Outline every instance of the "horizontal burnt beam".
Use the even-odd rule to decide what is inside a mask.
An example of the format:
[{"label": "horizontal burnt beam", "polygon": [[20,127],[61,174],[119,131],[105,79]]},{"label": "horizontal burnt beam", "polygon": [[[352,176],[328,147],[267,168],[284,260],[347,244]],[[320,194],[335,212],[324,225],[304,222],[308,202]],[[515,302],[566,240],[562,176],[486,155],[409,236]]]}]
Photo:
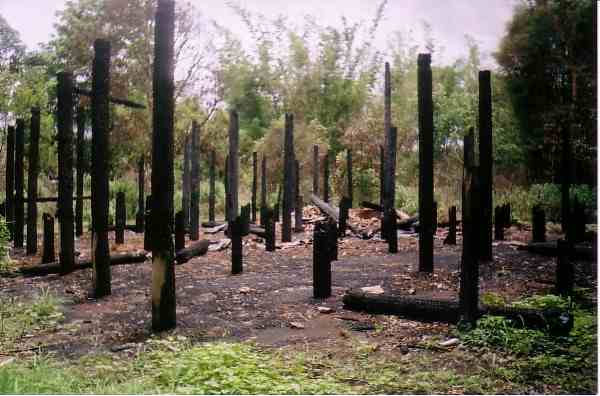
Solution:
[{"label": "horizontal burnt beam", "polygon": [[[125,99],[116,98],[109,96],[109,102],[116,104],[138,109],[145,109],[146,107],[145,105]],[[92,95],[92,91],[83,88],[75,87],[74,90],[75,93],[81,95],[91,97]]]}]

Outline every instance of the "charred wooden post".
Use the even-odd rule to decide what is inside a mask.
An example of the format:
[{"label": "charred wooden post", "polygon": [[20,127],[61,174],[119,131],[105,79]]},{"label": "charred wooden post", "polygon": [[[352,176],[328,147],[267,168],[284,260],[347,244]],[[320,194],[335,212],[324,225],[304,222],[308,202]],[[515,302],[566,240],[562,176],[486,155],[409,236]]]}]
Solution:
[{"label": "charred wooden post", "polygon": [[505,213],[504,215],[505,223],[504,223],[506,228],[510,228],[512,224],[511,205],[512,204],[508,203],[505,206]]},{"label": "charred wooden post", "polygon": [[92,250],[93,272],[93,286],[95,297],[99,298],[111,294],[111,280],[110,259],[108,234],[109,198],[109,108],[110,70],[110,41],[98,39],[94,43],[95,56],[93,61],[91,110],[92,114],[92,168],[91,172],[92,194],[91,208],[92,212]]},{"label": "charred wooden post", "polygon": [[335,219],[329,218],[326,224],[328,228],[330,255],[330,260],[333,261],[338,260],[338,237],[339,233],[337,225]]},{"label": "charred wooden post", "polygon": [[328,224],[318,223],[315,226],[313,236],[313,294],[314,298],[327,298],[331,296],[331,270],[330,233],[330,229]]},{"label": "charred wooden post", "polygon": [[317,145],[313,145],[313,169],[312,167],[313,175],[313,194],[317,195],[318,197],[319,193],[319,174],[320,170],[319,161],[319,146]]},{"label": "charred wooden post", "polygon": [[346,233],[347,226],[349,214],[349,210],[351,206],[350,198],[344,196],[341,200],[339,206],[339,226],[338,224],[339,232],[339,237],[344,237]]},{"label": "charred wooden post", "polygon": [[291,216],[294,205],[294,155],[293,132],[293,115],[286,112],[285,119],[284,152],[283,177],[283,192],[282,215],[282,242],[291,242],[292,238],[292,221]]},{"label": "charred wooden post", "polygon": [[418,99],[419,157],[419,272],[433,272],[433,227],[432,220],[434,194],[433,179],[433,137],[434,131],[433,114],[431,54],[418,54]]},{"label": "charred wooden post", "polygon": [[115,214],[115,244],[124,244],[124,234],[126,223],[125,193],[121,191],[116,193]]},{"label": "charred wooden post", "polygon": [[266,235],[265,242],[265,250],[270,252],[275,251],[275,245],[276,241],[275,234],[275,228],[274,213],[272,209],[267,206],[263,208],[264,217],[265,237]]},{"label": "charred wooden post", "polygon": [[151,239],[152,232],[152,228],[151,224],[152,218],[152,213],[151,209],[152,205],[152,196],[147,194],[146,198],[145,206],[145,210],[144,217],[145,215],[144,242],[144,250],[148,251],[152,251],[152,237]]},{"label": "charred wooden post", "polygon": [[532,209],[532,242],[546,242],[546,226],[545,213],[543,209],[540,205],[535,205]]},{"label": "charred wooden post", "polygon": [[199,240],[200,218],[200,170],[199,159],[200,155],[199,138],[199,128],[195,120],[192,124],[192,129],[190,155],[191,166],[190,173],[190,219],[189,230],[190,240],[194,241]]},{"label": "charred wooden post", "polygon": [[494,239],[498,241],[504,240],[504,235],[505,213],[505,205],[501,206],[496,206],[494,210]]},{"label": "charred wooden post", "polygon": [[557,258],[555,291],[558,295],[565,296],[571,295],[573,291],[574,281],[574,267],[571,258],[573,255],[573,246],[571,242],[561,239],[557,240],[557,247],[558,253]]},{"label": "charred wooden post", "polygon": [[246,236],[248,235],[250,231],[251,209],[251,204],[246,204],[248,205],[244,205],[240,208],[241,228],[242,236]]},{"label": "charred wooden post", "polygon": [[79,238],[83,233],[83,205],[84,183],[84,140],[85,124],[86,120],[85,115],[85,111],[83,107],[77,107],[76,123],[77,125],[76,148],[76,193],[75,216],[75,235]]},{"label": "charred wooden post", "polygon": [[569,239],[569,226],[571,213],[570,196],[571,178],[572,174],[571,169],[572,164],[571,131],[569,125],[565,122],[562,127],[561,140],[561,219],[561,225],[563,233],[567,235],[567,239]]},{"label": "charred wooden post", "polygon": [[64,72],[58,74],[58,81],[57,94],[58,98],[57,107],[58,147],[59,182],[58,195],[58,208],[60,228],[60,242],[61,246],[60,255],[60,262],[63,274],[70,273],[73,269],[75,264],[74,247],[74,225],[73,202],[73,96],[73,77],[71,73]]},{"label": "charred wooden post", "polygon": [[573,207],[571,219],[571,227],[572,243],[577,243],[581,242],[585,240],[586,226],[585,206],[580,202],[575,195],[573,202]]},{"label": "charred wooden post", "polygon": [[237,216],[234,220],[229,221],[228,226],[230,238],[231,238],[232,270],[231,270],[233,275],[243,273],[243,249],[242,244],[243,224],[243,220],[241,216]]},{"label": "charred wooden post", "polygon": [[225,221],[229,221],[230,217],[230,213],[229,213],[231,205],[230,200],[231,202],[231,198],[229,182],[229,156],[226,156],[224,167],[225,167],[224,172],[224,181],[225,203]]},{"label": "charred wooden post", "polygon": [[190,216],[190,185],[191,187],[190,178],[190,136],[186,135],[184,142],[183,153],[183,162],[182,185],[182,200],[181,205],[183,214],[184,224],[184,228],[187,230],[190,224],[189,222]]},{"label": "charred wooden post", "polygon": [[303,200],[300,191],[300,168],[299,161],[295,159],[294,164],[294,194],[295,204],[294,213],[295,217],[294,226],[294,232],[301,232],[304,230],[303,221]]},{"label": "charred wooden post", "polygon": [[24,144],[25,127],[23,119],[16,119],[16,134],[15,157],[15,215],[14,248],[22,248],[24,240],[24,159],[24,152],[25,142]]},{"label": "charred wooden post", "polygon": [[324,165],[323,192],[323,199],[325,202],[329,202],[330,196],[329,172],[330,162],[331,158],[330,158],[332,154],[330,150],[328,150],[325,155],[323,163],[324,161],[323,167]]},{"label": "charred wooden post", "polygon": [[258,182],[257,177],[258,167],[257,152],[252,152],[252,167],[253,171],[252,176],[252,185],[251,208],[251,221],[256,224],[257,216],[257,192]]},{"label": "charred wooden post", "polygon": [[275,203],[274,207],[275,223],[280,222],[280,211],[282,195],[282,187],[283,186],[279,185],[278,190],[276,203]]},{"label": "charred wooden post", "polygon": [[492,107],[491,84],[491,74],[488,70],[479,72],[479,173],[481,185],[481,213],[482,227],[480,235],[481,239],[480,245],[481,251],[481,259],[488,261],[492,259],[492,184],[493,180],[492,173],[493,162],[492,137]]},{"label": "charred wooden post", "polygon": [[44,230],[43,240],[42,264],[46,263],[55,262],[55,250],[54,223],[54,219],[49,213],[44,213],[42,217],[43,219],[43,232]]},{"label": "charred wooden post", "polygon": [[27,239],[26,250],[29,255],[37,253],[37,195],[38,185],[39,163],[39,148],[40,126],[40,112],[39,108],[35,107],[31,109],[30,136],[28,170],[28,182],[27,221]]},{"label": "charred wooden post", "polygon": [[138,210],[136,214],[136,229],[138,233],[144,232],[145,228],[145,208],[144,204],[145,186],[145,175],[144,158],[145,157],[141,156],[138,162]]},{"label": "charred wooden post", "polygon": [[384,212],[383,217],[383,222],[385,223],[386,231],[386,236],[385,238],[388,244],[388,253],[397,253],[398,251],[397,223],[397,217],[394,209],[392,208]]},{"label": "charred wooden post", "polygon": [[230,197],[229,204],[229,218],[226,220],[235,220],[239,214],[238,195],[239,173],[239,120],[237,111],[231,109],[230,113],[229,132],[228,181],[228,188]]},{"label": "charred wooden post", "polygon": [[379,195],[380,205],[383,209],[384,201],[384,186],[385,184],[384,179],[385,155],[384,146],[380,144],[379,149]]},{"label": "charred wooden post", "polygon": [[465,136],[464,144],[465,159],[462,200],[462,224],[463,230],[459,298],[459,303],[461,315],[461,319],[473,326],[478,318],[478,291],[479,287],[478,283],[479,271],[478,266],[479,253],[478,244],[480,240],[479,234],[480,230],[478,220],[481,201],[479,188],[478,171],[473,162],[474,136],[471,134]]},{"label": "charred wooden post", "polygon": [[260,219],[260,224],[262,227],[266,227],[266,221],[262,218],[266,216],[264,211],[267,207],[267,188],[266,165],[266,158],[264,154],[261,163],[261,188],[260,207],[261,211],[260,214],[261,218]]},{"label": "charred wooden post", "polygon": [[448,234],[444,240],[444,244],[452,245],[456,245],[456,237],[457,223],[457,219],[456,206],[453,206],[449,208],[449,229]]},{"label": "charred wooden post", "polygon": [[180,211],[175,214],[175,251],[177,252],[185,248],[185,219],[183,211]]},{"label": "charred wooden post", "polygon": [[215,169],[216,155],[215,150],[211,150],[210,158],[209,175],[209,215],[208,213],[210,223],[215,223]]},{"label": "charred wooden post", "polygon": [[435,201],[433,202],[432,221],[433,231],[433,235],[436,235],[437,231],[438,223],[438,208],[437,201]]},{"label": "charred wooden post", "polygon": [[14,203],[15,196],[14,192],[15,172],[15,130],[14,126],[8,126],[7,131],[7,143],[6,166],[5,183],[6,181],[6,218],[11,240],[14,240],[14,227],[15,201]]},{"label": "charred wooden post", "polygon": [[353,183],[352,170],[353,166],[352,162],[352,150],[348,148],[347,153],[347,196],[349,200],[349,208],[353,208],[353,196],[354,198],[353,191]]},{"label": "charred wooden post", "polygon": [[174,111],[174,32],[175,6],[173,0],[159,0],[156,14],[153,77],[153,107],[152,182],[152,245],[153,249],[152,262],[152,330],[159,331],[174,328],[176,324],[176,306],[173,235],[173,214],[174,210],[173,199],[174,188],[173,169],[174,148],[173,143]]}]

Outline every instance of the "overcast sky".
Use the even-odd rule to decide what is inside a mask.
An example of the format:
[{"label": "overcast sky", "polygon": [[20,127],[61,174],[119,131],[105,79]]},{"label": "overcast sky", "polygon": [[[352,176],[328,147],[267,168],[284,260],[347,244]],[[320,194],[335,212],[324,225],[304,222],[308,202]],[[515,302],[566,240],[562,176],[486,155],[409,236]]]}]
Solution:
[{"label": "overcast sky", "polygon": [[[491,67],[495,65],[490,54],[495,51],[505,31],[506,25],[518,0],[389,0],[376,42],[379,49],[385,49],[388,39],[394,31],[413,31],[415,39],[422,40],[422,22],[427,21],[431,26],[433,36],[437,45],[444,47],[443,59],[433,59],[434,62],[446,63],[466,54],[466,49],[464,35],[468,34],[476,39],[482,51],[484,66]],[[320,24],[339,25],[339,19],[343,14],[351,21],[372,20],[378,1],[370,0],[238,0],[241,5],[255,13],[261,13],[268,17],[283,14],[295,19],[307,14],[314,15]],[[31,50],[39,43],[48,41],[54,31],[55,13],[63,8],[67,0],[0,0],[0,12],[14,29],[19,31],[22,39]],[[241,37],[248,36],[245,28],[240,20],[228,7],[223,0],[188,0],[196,6],[206,18],[213,19],[229,28]]]}]

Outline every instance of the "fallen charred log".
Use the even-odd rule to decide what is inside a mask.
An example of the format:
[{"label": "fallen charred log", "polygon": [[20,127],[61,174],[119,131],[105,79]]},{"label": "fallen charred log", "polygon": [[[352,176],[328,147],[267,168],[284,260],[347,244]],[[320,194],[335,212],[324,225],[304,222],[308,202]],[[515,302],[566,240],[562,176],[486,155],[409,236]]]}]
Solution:
[{"label": "fallen charred log", "polygon": [[[24,267],[18,269],[17,272],[26,276],[42,276],[52,274],[57,274],[61,272],[61,268],[59,262],[52,262],[50,263]],[[110,265],[124,265],[144,262],[147,258],[147,254],[144,252],[138,252],[134,253],[129,253],[117,254],[110,256]],[[80,261],[75,263],[74,270],[79,270],[88,268],[92,268],[92,262],[90,258],[86,260]]]},{"label": "fallen charred log", "polygon": [[[331,218],[337,223],[339,222],[339,208],[336,207],[327,203],[314,194],[311,194],[311,200],[313,204],[319,208],[322,212],[326,214]],[[364,239],[369,239],[366,233],[360,230],[354,225],[347,221],[346,223],[346,227],[351,230],[354,234],[359,236]]]},{"label": "fallen charred log", "polygon": [[[352,310],[363,311],[373,314],[388,314],[417,319],[455,323],[459,322],[461,316],[458,301],[450,300],[433,300],[386,294],[374,294],[365,292],[360,289],[351,289],[343,296],[343,302],[345,307]],[[516,326],[538,329],[547,329],[554,334],[568,334],[573,325],[573,317],[571,313],[565,310],[555,309],[536,310],[530,309],[520,309],[508,307],[501,307],[479,306],[479,316],[486,315],[502,316],[508,319]]]},{"label": "fallen charred log", "polygon": [[194,257],[201,256],[207,253],[210,242],[209,240],[201,240],[194,243],[188,247],[180,250],[176,253],[175,260],[176,264],[183,264],[187,262]]},{"label": "fallen charred log", "polygon": [[[517,250],[523,250],[545,256],[556,257],[558,254],[558,250],[556,240],[551,242],[532,242],[525,245],[517,245]],[[594,246],[574,245],[573,250],[574,258],[585,260],[595,260],[597,256],[597,252]]]}]

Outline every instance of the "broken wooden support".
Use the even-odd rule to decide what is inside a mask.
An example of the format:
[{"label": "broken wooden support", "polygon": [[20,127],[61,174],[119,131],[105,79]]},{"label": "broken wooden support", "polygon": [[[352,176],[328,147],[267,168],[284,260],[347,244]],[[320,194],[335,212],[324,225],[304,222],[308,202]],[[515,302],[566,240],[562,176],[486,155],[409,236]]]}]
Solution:
[{"label": "broken wooden support", "polygon": [[40,127],[40,112],[39,108],[35,107],[31,109],[30,132],[30,136],[28,170],[28,184],[27,223],[27,232],[26,251],[28,255],[37,254],[37,202],[36,202],[38,186],[39,162],[39,149]]},{"label": "broken wooden support", "polygon": [[116,193],[115,216],[115,244],[124,244],[124,234],[126,223],[126,217],[125,194],[122,190]]},{"label": "broken wooden support", "polygon": [[484,70],[478,72],[479,84],[479,100],[478,104],[479,136],[479,161],[480,195],[481,203],[480,205],[481,213],[479,214],[481,223],[480,235],[480,259],[487,261],[492,260],[492,193],[493,175],[492,171],[493,165],[493,148],[492,125],[492,99],[491,74],[489,70]]},{"label": "broken wooden support", "polygon": [[86,119],[84,107],[79,106],[77,109],[76,122],[77,127],[76,146],[76,194],[75,217],[75,236],[80,237],[83,233],[83,205],[84,183],[85,164],[84,153],[84,139]]},{"label": "broken wooden support", "polygon": [[145,205],[145,211],[144,215],[145,219],[144,227],[144,250],[148,251],[152,251],[152,242],[151,235],[152,231],[151,220],[152,220],[151,205],[152,195],[147,195],[145,199],[146,200]]},{"label": "broken wooden support", "polygon": [[293,126],[293,115],[286,112],[285,117],[284,153],[283,166],[283,191],[281,241],[284,242],[291,242],[292,238],[292,220],[291,216],[294,203],[294,157]]},{"label": "broken wooden support", "polygon": [[175,214],[175,252],[179,251],[185,248],[185,225],[184,212],[180,211]]},{"label": "broken wooden support", "polygon": [[573,244],[569,241],[559,239],[557,242],[556,279],[555,286],[555,292],[559,295],[564,296],[568,296],[572,294],[574,285],[574,267],[571,259],[574,255],[573,248]]},{"label": "broken wooden support", "polygon": [[203,239],[193,243],[189,246],[180,250],[176,253],[174,261],[178,264],[183,264],[187,262],[191,259],[195,257],[201,256],[207,253],[211,241]]},{"label": "broken wooden support", "polygon": [[25,144],[24,140],[25,136],[25,127],[23,119],[16,119],[16,133],[15,156],[15,203],[14,238],[13,242],[15,248],[23,248],[24,236],[24,220],[25,216],[24,211],[24,152]]},{"label": "broken wooden support", "polygon": [[448,233],[443,243],[450,245],[456,245],[457,218],[456,206],[449,207],[449,222],[448,226],[449,228]]},{"label": "broken wooden support", "polygon": [[257,152],[252,152],[252,181],[251,204],[251,221],[256,224],[257,216],[257,202],[258,174],[257,176],[258,168],[258,163]]},{"label": "broken wooden support", "polygon": [[[311,202],[316,206],[324,213],[334,220],[335,222],[339,222],[339,209],[325,202],[318,197],[314,194],[311,194]],[[366,238],[366,235],[360,230],[349,222],[347,222],[347,226],[353,233],[362,237],[362,238]]]},{"label": "broken wooden support", "polygon": [[[453,300],[434,300],[388,294],[376,294],[364,292],[359,288],[350,290],[343,296],[343,302],[346,309],[366,312],[372,314],[382,314],[395,315],[406,318],[455,323],[461,320],[462,312],[457,301]],[[538,329],[547,329],[556,334],[568,334],[573,324],[573,317],[570,312],[552,308],[544,310],[522,309],[507,307],[478,306],[475,314],[477,319],[484,315],[502,316],[509,320],[516,326]]]},{"label": "broken wooden support", "polygon": [[7,142],[6,165],[5,184],[6,206],[5,210],[6,218],[11,240],[14,240],[14,219],[15,201],[14,203],[15,196],[14,192],[15,172],[15,128],[11,124],[7,129]]},{"label": "broken wooden support", "polygon": [[270,252],[275,251],[276,246],[275,229],[274,213],[272,209],[267,206],[264,208],[265,222],[264,220],[265,228],[265,250]]},{"label": "broken wooden support", "polygon": [[73,75],[69,72],[63,72],[58,74],[57,99],[57,128],[59,177],[58,196],[58,216],[60,227],[60,262],[62,266],[62,273],[66,274],[72,271],[75,263],[74,248],[74,224],[73,201],[73,103],[73,97],[72,93],[73,81]]},{"label": "broken wooden support", "polygon": [[91,99],[92,129],[92,168],[91,172],[92,194],[91,210],[92,214],[92,260],[94,264],[93,287],[95,297],[99,298],[111,294],[111,280],[110,259],[108,234],[109,198],[109,153],[110,107],[109,103],[110,79],[110,54],[111,48],[109,40],[97,39],[94,43],[94,56],[92,68],[92,95]]},{"label": "broken wooden support", "polygon": [[140,233],[144,232],[145,226],[145,207],[144,203],[145,187],[145,175],[144,158],[145,157],[141,156],[138,162],[138,210],[136,214],[136,232]]},{"label": "broken wooden support", "polygon": [[324,223],[320,222],[315,225],[313,235],[313,294],[314,298],[327,298],[331,296],[331,251],[329,226]]},{"label": "broken wooden support", "polygon": [[[62,269],[60,263],[54,262],[44,264],[22,267],[17,270],[20,273],[26,276],[42,276],[52,274],[60,274]],[[117,254],[110,256],[109,264],[112,266],[115,265],[122,265],[138,263],[143,263],[147,258],[147,254],[144,252],[137,252],[135,253],[129,253]],[[92,259],[80,261],[74,264],[72,271],[92,268]]]},{"label": "broken wooden support", "polygon": [[545,213],[543,209],[540,205],[535,205],[532,209],[532,242],[546,242],[546,226]]},{"label": "broken wooden support", "polygon": [[230,220],[228,224],[229,235],[231,239],[231,256],[232,264],[231,271],[232,275],[239,274],[243,272],[243,249],[242,244],[243,220],[241,216],[237,216],[234,220]]},{"label": "broken wooden support", "polygon": [[215,169],[216,155],[215,150],[211,150],[210,156],[209,175],[209,203],[208,214],[209,222],[215,223]]},{"label": "broken wooden support", "polygon": [[173,202],[174,180],[174,157],[174,46],[175,24],[175,5],[173,0],[158,0],[155,22],[153,76],[153,128],[152,151],[152,266],[152,330],[156,332],[174,328],[176,324],[176,303],[173,237],[172,239],[174,211]]},{"label": "broken wooden support", "polygon": [[303,202],[302,197],[300,191],[300,168],[299,161],[295,159],[294,164],[294,226],[294,232],[301,232],[304,230],[303,223]]},{"label": "broken wooden support", "polygon": [[44,213],[42,217],[43,221],[43,242],[42,263],[50,263],[55,261],[55,247],[54,224],[54,219],[49,213]]},{"label": "broken wooden support", "polygon": [[418,119],[419,141],[419,206],[419,272],[433,273],[433,228],[432,219],[434,194],[433,177],[433,136],[434,132],[433,111],[432,86],[431,54],[418,54]]},{"label": "broken wooden support", "polygon": [[199,162],[200,156],[200,146],[199,142],[200,138],[199,134],[200,132],[199,127],[196,121],[193,121],[192,126],[190,150],[190,202],[189,227],[188,232],[189,232],[190,240],[194,241],[199,240],[200,222],[200,166]]}]

